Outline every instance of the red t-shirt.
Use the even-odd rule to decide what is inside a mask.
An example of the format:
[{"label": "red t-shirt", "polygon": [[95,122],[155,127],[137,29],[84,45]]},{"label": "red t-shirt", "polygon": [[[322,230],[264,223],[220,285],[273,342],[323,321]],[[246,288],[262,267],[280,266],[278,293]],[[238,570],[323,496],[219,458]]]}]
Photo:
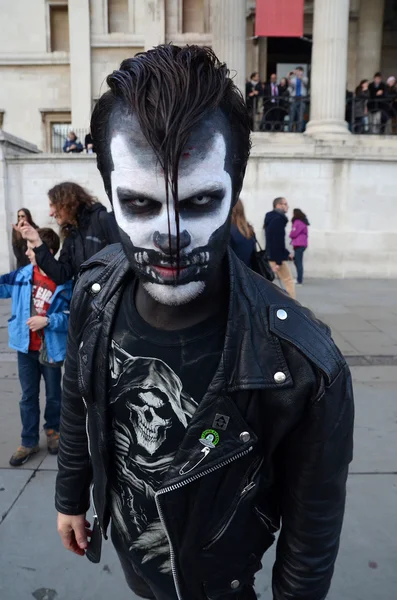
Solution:
[{"label": "red t-shirt", "polygon": [[[44,274],[42,274],[37,266],[34,266],[33,273],[32,298],[36,313],[40,316],[46,316],[53,295],[57,286],[51,279]],[[42,341],[38,331],[34,332],[30,331],[30,340],[29,351],[40,351]],[[34,311],[31,316],[35,316]]]}]

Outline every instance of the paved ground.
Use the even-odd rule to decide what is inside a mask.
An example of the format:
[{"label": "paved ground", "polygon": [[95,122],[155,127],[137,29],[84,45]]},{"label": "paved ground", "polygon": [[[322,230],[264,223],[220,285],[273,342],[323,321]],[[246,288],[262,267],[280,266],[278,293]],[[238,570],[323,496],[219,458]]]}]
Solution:
[{"label": "paved ground", "polygon": [[[397,398],[397,281],[326,281],[314,280],[299,289],[299,300],[311,308],[332,327],[335,339],[352,365],[356,399],[355,457],[349,478],[347,511],[338,561],[329,600],[391,600],[396,597],[397,581]],[[96,566],[63,550],[55,529],[55,513],[53,502],[56,460],[43,451],[22,469],[9,469],[8,459],[18,443],[20,427],[18,411],[19,389],[15,356],[7,347],[6,319],[9,315],[9,302],[0,301],[0,589],[0,600],[96,600],[133,598],[126,587],[116,558],[110,544],[105,544],[102,563]],[[273,553],[269,551],[264,560],[264,567],[257,580],[258,596],[263,600],[271,600],[270,577]]]}]

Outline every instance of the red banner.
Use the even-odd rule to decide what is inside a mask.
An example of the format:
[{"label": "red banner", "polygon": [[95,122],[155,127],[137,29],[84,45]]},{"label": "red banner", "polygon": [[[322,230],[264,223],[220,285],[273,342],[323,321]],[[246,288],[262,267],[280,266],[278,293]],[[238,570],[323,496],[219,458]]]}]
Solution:
[{"label": "red banner", "polygon": [[278,37],[302,37],[304,29],[304,0],[256,0],[256,19],[255,36]]}]

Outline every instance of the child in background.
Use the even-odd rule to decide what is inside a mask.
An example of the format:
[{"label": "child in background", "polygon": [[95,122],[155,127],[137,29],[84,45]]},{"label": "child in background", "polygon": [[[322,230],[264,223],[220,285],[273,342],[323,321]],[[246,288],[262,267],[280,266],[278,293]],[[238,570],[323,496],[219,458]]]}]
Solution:
[{"label": "child in background", "polygon": [[[72,291],[72,282],[58,286],[37,267],[33,248],[28,241],[26,254],[32,264],[0,277],[0,298],[12,298],[12,315],[8,322],[9,338],[9,346],[18,352],[18,370],[22,393],[20,408],[22,427],[21,444],[10,459],[10,466],[20,466],[39,450],[40,407],[39,402],[41,374],[45,378],[46,404],[44,416],[44,426],[47,436],[47,449],[52,454],[58,453],[59,437],[59,426],[61,402],[61,371],[62,363],[65,358],[69,311],[69,307]],[[41,238],[54,255],[58,252],[60,244],[59,236],[50,228],[38,229]]]}]

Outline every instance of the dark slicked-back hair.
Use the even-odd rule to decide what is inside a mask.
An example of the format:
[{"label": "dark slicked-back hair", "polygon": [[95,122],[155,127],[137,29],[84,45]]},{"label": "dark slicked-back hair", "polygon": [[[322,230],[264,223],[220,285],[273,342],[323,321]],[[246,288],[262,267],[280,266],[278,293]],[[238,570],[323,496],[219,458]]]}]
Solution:
[{"label": "dark slicked-back hair", "polygon": [[[234,201],[237,200],[242,185],[250,148],[250,131],[248,114],[242,94],[229,76],[229,71],[224,63],[220,62],[211,49],[197,46],[186,46],[182,48],[170,44],[160,46],[123,61],[119,69],[108,76],[107,81],[110,88],[98,101],[92,114],[91,131],[97,154],[97,164],[103,178],[106,191],[112,202],[110,175],[113,167],[110,151],[110,117],[115,108],[121,108],[136,116],[143,134],[153,150],[164,172],[165,182],[170,185],[174,202],[178,230],[179,222],[177,202],[178,196],[178,166],[181,155],[191,133],[202,121],[219,109],[230,124],[231,148],[227,151],[231,158]],[[168,184],[166,190],[168,204]]]}]

